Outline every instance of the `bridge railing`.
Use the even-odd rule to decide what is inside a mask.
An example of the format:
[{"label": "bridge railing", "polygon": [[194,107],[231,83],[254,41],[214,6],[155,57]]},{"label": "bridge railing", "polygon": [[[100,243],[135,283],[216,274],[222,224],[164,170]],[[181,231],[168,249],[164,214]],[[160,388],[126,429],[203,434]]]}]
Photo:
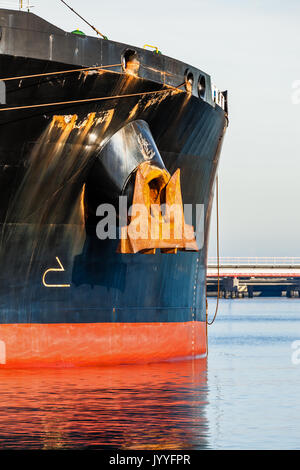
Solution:
[{"label": "bridge railing", "polygon": [[[285,265],[292,266],[296,266],[300,265],[300,257],[220,257],[219,262],[220,266],[260,266],[258,265],[275,266]],[[217,266],[217,257],[208,257],[208,266]]]}]

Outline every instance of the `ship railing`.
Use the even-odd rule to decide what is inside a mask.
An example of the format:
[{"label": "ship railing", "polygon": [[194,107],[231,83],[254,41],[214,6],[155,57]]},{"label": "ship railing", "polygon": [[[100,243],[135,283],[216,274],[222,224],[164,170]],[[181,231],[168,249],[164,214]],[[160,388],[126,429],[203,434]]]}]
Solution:
[{"label": "ship railing", "polygon": [[212,95],[213,101],[223,109],[225,109],[225,97],[223,93],[214,85],[212,85]]},{"label": "ship railing", "polygon": [[[300,266],[300,257],[220,257],[219,262],[220,266],[273,266]],[[214,267],[218,265],[218,261],[216,257],[208,257],[208,266]]]},{"label": "ship railing", "polygon": [[6,0],[2,1],[2,0],[0,2],[0,8],[11,9],[27,11],[31,9],[30,8],[34,6],[32,3],[32,0]]}]

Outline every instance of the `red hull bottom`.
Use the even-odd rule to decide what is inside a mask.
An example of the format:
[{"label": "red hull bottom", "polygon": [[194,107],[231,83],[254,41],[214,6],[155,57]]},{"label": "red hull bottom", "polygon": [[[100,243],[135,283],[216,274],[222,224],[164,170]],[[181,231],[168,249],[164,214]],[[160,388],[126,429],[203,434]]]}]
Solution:
[{"label": "red hull bottom", "polygon": [[157,362],[195,357],[206,356],[206,322],[185,322],[181,323],[97,323],[75,324],[0,324],[0,368],[39,367],[62,367],[144,363]]}]

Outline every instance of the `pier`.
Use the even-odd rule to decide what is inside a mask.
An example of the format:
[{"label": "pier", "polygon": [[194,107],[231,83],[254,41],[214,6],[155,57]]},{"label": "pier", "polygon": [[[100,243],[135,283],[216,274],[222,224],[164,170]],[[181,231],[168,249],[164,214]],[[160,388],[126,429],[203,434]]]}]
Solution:
[{"label": "pier", "polygon": [[[239,298],[259,296],[268,297],[278,297],[285,296],[291,298],[300,297],[300,257],[289,258],[285,257],[254,257],[248,258],[244,257],[228,258],[224,257],[219,259],[219,286],[221,298]],[[216,296],[218,291],[218,264],[216,258],[209,258],[207,272],[207,296]]]}]

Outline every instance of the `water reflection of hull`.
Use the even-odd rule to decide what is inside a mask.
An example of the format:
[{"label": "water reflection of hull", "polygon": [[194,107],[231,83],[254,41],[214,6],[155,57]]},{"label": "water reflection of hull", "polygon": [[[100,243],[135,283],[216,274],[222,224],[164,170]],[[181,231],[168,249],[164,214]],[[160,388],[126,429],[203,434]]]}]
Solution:
[{"label": "water reflection of hull", "polygon": [[83,449],[87,448],[152,449],[198,449],[206,447],[209,431],[206,416],[207,393],[206,360],[199,360],[146,365],[118,366],[111,368],[88,368],[56,370],[46,369],[36,371],[6,370],[2,372],[0,396],[0,449],[65,449],[70,448]]},{"label": "water reflection of hull", "polygon": [[[26,105],[124,95],[130,96],[104,101],[0,112],[0,227],[0,364],[5,366],[52,365],[139,362],[203,355],[206,351],[205,314],[205,277],[207,241],[212,200],[212,191],[226,120],[225,111],[210,100],[210,79],[207,75],[208,93],[206,99],[198,98],[196,83],[192,94],[173,88],[183,82],[187,64],[140,50],[139,55],[143,65],[137,76],[126,74],[121,66],[97,73],[70,74],[6,82],[6,106]],[[95,209],[101,202],[114,204],[118,195],[130,189],[136,168],[132,164],[132,152],[123,160],[116,154],[116,164],[109,167],[110,158],[105,159],[102,148],[130,122],[142,131],[143,150],[148,149],[171,175],[180,168],[183,204],[203,204],[205,209],[205,238],[203,248],[198,252],[179,252],[175,254],[117,254],[118,240],[99,240],[96,235]],[[1,43],[0,67],[9,76],[64,70],[97,63],[100,48],[102,64],[119,64],[126,45],[63,34],[53,26],[30,14],[1,12],[3,27]],[[164,93],[145,96],[140,94],[164,89]],[[194,211],[191,224],[196,226],[196,215]],[[29,41],[24,41],[25,30]],[[49,41],[52,48],[49,58]]]}]

